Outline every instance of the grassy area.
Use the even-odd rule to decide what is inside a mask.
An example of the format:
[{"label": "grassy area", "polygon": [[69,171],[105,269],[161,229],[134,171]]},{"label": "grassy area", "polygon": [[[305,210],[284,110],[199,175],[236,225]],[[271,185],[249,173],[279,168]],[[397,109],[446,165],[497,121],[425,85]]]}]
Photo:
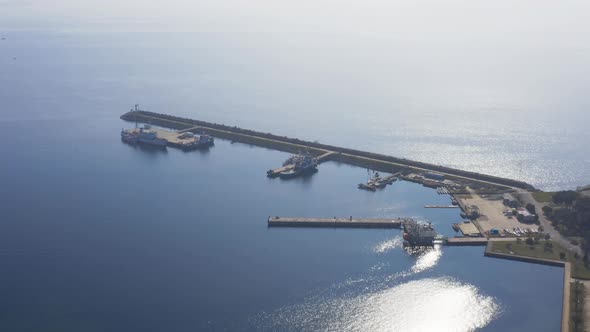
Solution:
[{"label": "grassy area", "polygon": [[534,198],[537,202],[544,203],[551,202],[553,198],[553,192],[545,192],[542,191],[538,192],[533,192],[532,194]]},{"label": "grassy area", "polygon": [[570,331],[575,332],[581,331],[580,332],[584,331],[584,327],[585,323],[584,318],[584,309],[585,287],[583,283],[577,282],[571,282],[570,285],[570,314],[569,321]]},{"label": "grassy area", "polygon": [[[535,244],[529,245],[524,241],[507,241],[491,242],[491,251],[500,253],[517,255],[529,257],[553,260],[566,260],[572,263],[572,277],[580,279],[590,280],[590,265],[585,265],[581,257],[576,258],[575,255],[555,242],[542,240]],[[561,258],[561,253],[564,253],[564,259]]]}]

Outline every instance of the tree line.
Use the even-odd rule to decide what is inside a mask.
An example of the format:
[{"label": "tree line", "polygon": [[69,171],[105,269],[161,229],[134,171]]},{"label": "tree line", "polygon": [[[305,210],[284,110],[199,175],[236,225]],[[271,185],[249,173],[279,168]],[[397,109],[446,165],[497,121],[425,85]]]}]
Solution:
[{"label": "tree line", "polygon": [[586,245],[583,246],[586,251],[590,250],[590,197],[584,196],[575,191],[561,191],[554,194],[552,198],[554,203],[559,206],[554,208],[547,206],[543,206],[543,212],[549,219],[557,230],[564,235],[569,236],[574,236],[583,237]]}]

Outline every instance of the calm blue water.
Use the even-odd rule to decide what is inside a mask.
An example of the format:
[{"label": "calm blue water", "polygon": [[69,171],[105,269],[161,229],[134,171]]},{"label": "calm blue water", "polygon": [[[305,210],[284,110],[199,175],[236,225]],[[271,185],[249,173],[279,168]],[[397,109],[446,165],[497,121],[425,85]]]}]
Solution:
[{"label": "calm blue water", "polygon": [[[590,103],[585,90],[578,87],[590,85],[590,46],[574,44],[561,45],[571,58],[544,53],[551,65],[532,63],[520,55],[504,65],[494,52],[469,54],[481,58],[482,64],[464,64],[464,58],[447,55],[439,65],[446,68],[444,75],[429,71],[423,64],[433,65],[420,45],[408,45],[394,40],[382,45],[368,44],[361,54],[350,53],[349,47],[365,39],[355,36],[343,50],[343,40],[320,34],[305,42],[298,39],[278,39],[262,34],[247,35],[243,32],[90,32],[66,31],[46,32],[17,30],[5,32],[6,40],[0,42],[0,80],[5,88],[0,90],[3,108],[1,121],[45,119],[76,119],[91,114],[96,117],[117,117],[137,102],[146,110],[178,115],[391,155],[526,181],[544,190],[571,189],[590,183],[590,132],[587,128]],[[452,44],[436,52],[461,52],[462,45]],[[374,59],[365,53],[372,49],[392,56]],[[541,51],[534,48],[521,51],[533,58]],[[397,47],[417,56],[400,55]],[[534,81],[545,69],[546,75]]]},{"label": "calm blue water", "polygon": [[[78,21],[47,26],[13,15],[0,33],[0,104],[0,242],[3,272],[0,276],[0,329],[11,331],[184,331],[207,330],[288,330],[501,331],[559,330],[561,315],[562,269],[484,258],[482,248],[438,248],[428,252],[406,253],[396,230],[267,229],[268,215],[397,217],[408,216],[430,221],[443,233],[451,235],[450,224],[458,220],[457,210],[424,210],[423,204],[445,204],[449,199],[421,186],[399,182],[378,193],[359,192],[355,185],[366,178],[366,170],[328,162],[311,178],[288,181],[266,179],[264,171],[283,162],[285,153],[221,141],[208,152],[152,151],[121,144],[117,131],[131,125],[117,118],[137,101],[148,110],[197,118],[521,179],[547,189],[581,186],[590,178],[586,94],[589,48],[576,42],[587,27],[574,19],[569,23],[579,28],[565,37],[559,33],[544,36],[563,52],[551,51],[531,37],[529,27],[520,26],[508,41],[473,40],[469,34],[453,34],[453,29],[412,30],[412,38],[403,38],[398,29],[412,22],[382,28],[378,23],[391,18],[379,15],[368,31],[342,35],[338,21],[311,21],[304,29],[300,22],[272,20],[278,31],[262,27],[270,21],[261,20],[249,27],[241,16],[233,24],[204,20],[212,27],[194,32],[140,33],[92,20],[91,27],[111,27],[116,31],[89,28]],[[0,7],[21,8],[12,2]],[[31,1],[32,13],[41,5]],[[503,31],[487,31],[492,38]],[[58,15],[52,20],[70,20]]]},{"label": "calm blue water", "polygon": [[285,159],[287,154],[219,140],[209,152],[152,151],[132,147],[119,142],[118,128],[130,125],[114,118],[82,116],[76,120],[2,121],[0,132],[12,142],[3,146],[0,245],[4,273],[0,274],[0,325],[3,330],[118,331],[167,331],[278,329],[388,329],[409,331],[430,328],[468,330],[470,326],[485,326],[486,331],[514,331],[559,328],[560,320],[562,269],[483,258],[483,248],[444,248],[411,256],[402,249],[398,230],[268,229],[265,222],[268,215],[335,216],[410,216],[432,221],[441,232],[453,232],[448,225],[458,219],[457,211],[423,209],[424,204],[448,203],[448,197],[414,184],[399,182],[376,194],[357,190],[354,185],[366,177],[366,170],[328,162],[311,178],[286,181],[266,179],[264,171]]}]

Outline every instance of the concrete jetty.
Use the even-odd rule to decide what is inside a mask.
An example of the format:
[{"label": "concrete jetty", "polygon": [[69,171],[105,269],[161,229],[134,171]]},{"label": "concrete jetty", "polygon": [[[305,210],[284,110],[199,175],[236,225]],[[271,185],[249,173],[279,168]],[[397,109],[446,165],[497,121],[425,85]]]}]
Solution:
[{"label": "concrete jetty", "polygon": [[461,208],[457,205],[425,205],[424,208]]},{"label": "concrete jetty", "polygon": [[400,229],[404,219],[396,218],[335,218],[315,218],[293,217],[282,217],[277,216],[268,218],[268,227],[333,227],[340,228],[395,228]]}]

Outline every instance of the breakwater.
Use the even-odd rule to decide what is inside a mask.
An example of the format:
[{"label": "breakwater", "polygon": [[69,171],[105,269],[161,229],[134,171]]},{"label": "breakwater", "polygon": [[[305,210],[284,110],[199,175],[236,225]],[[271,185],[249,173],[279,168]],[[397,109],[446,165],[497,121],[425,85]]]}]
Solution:
[{"label": "breakwater", "polygon": [[325,227],[348,228],[401,228],[403,220],[398,218],[394,219],[354,218],[314,218],[292,217],[282,217],[277,216],[273,217],[269,217],[267,221],[269,227]]},{"label": "breakwater", "polygon": [[530,190],[534,190],[533,186],[525,182],[452,168],[375,153],[297,139],[237,127],[162,114],[144,111],[131,111],[121,116],[122,120],[145,122],[155,125],[180,130],[190,129],[197,132],[206,132],[213,136],[237,142],[255,145],[292,153],[296,153],[305,150],[317,156],[330,152],[336,152],[331,156],[332,160],[357,166],[369,168],[380,171],[394,173],[404,169],[413,169],[423,171],[433,171],[456,177],[485,182],[493,184]]},{"label": "breakwater", "polygon": [[484,253],[484,256],[488,257],[505,259],[523,262],[538,264],[559,267],[564,267],[567,262],[565,261],[561,261],[545,259],[530,257],[526,256],[514,255],[501,253],[490,251],[489,244]]}]

